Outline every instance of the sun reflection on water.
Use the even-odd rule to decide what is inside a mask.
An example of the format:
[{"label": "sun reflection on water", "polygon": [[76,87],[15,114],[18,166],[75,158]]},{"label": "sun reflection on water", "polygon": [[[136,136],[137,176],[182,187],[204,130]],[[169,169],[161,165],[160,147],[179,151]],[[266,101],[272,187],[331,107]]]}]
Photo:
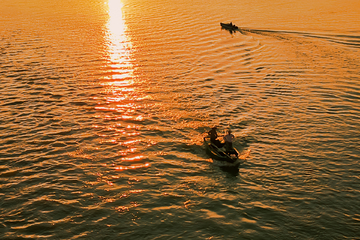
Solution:
[{"label": "sun reflection on water", "polygon": [[[102,97],[97,98],[98,103],[95,107],[97,111],[97,117],[105,120],[100,124],[94,124],[94,128],[99,131],[98,136],[104,138],[98,142],[105,145],[113,144],[112,151],[116,151],[117,160],[122,163],[112,163],[116,170],[122,171],[149,167],[150,164],[145,162],[141,163],[145,157],[139,153],[138,145],[143,142],[138,139],[141,127],[136,124],[143,121],[144,117],[138,110],[142,108],[141,102],[144,98],[139,90],[134,72],[134,66],[132,62],[132,43],[127,31],[127,27],[123,11],[123,3],[119,0],[108,0],[107,5],[108,21],[106,27],[106,32],[104,41],[105,49],[104,56],[106,60],[103,74],[98,84],[102,87]],[[139,162],[134,165],[134,161]]]},{"label": "sun reflection on water", "polygon": [[[131,77],[133,73],[133,66],[130,61],[130,52],[132,45],[130,40],[126,33],[126,26],[122,11],[123,3],[119,0],[109,0],[108,5],[108,10],[109,18],[107,26],[108,30],[106,35],[109,58],[110,61],[109,65],[112,69],[113,74],[111,75],[112,79],[123,79]],[[114,81],[113,84],[116,85],[121,81]]]}]

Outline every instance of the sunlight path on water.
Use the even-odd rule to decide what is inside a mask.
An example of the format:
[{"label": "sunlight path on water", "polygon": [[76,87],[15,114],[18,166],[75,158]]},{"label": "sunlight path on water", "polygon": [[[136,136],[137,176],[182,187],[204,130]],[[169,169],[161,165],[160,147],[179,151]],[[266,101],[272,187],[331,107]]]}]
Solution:
[{"label": "sunlight path on water", "polygon": [[106,43],[108,50],[110,65],[114,70],[117,74],[112,75],[112,79],[122,79],[127,78],[132,76],[133,70],[133,66],[130,62],[130,50],[132,46],[131,42],[125,32],[126,30],[126,26],[125,21],[123,17],[122,10],[123,5],[121,1],[117,0],[109,0],[108,7],[109,7],[108,14],[109,14],[108,29],[106,36]]},{"label": "sunlight path on water", "polygon": [[[142,107],[137,103],[143,99],[137,88],[134,73],[134,66],[131,59],[132,43],[130,37],[126,34],[127,28],[122,11],[123,3],[119,0],[109,0],[107,5],[108,9],[108,20],[104,43],[105,47],[104,57],[107,61],[103,69],[104,72],[99,80],[99,85],[102,86],[102,91],[97,97],[98,103],[95,108],[97,111],[96,118],[106,120],[101,122],[101,124],[95,126],[99,131],[98,136],[106,139],[100,140],[100,144],[113,144],[104,158],[108,158],[107,164],[111,163],[114,168],[121,171],[138,168],[148,167],[150,163],[139,163],[138,150],[134,145],[142,142],[136,138],[140,135],[138,123],[143,121],[143,115],[137,113],[137,109]],[[131,144],[125,144],[124,140],[132,137]],[[123,162],[123,166],[118,164],[119,161]],[[132,164],[133,160],[137,162],[134,166]]]}]

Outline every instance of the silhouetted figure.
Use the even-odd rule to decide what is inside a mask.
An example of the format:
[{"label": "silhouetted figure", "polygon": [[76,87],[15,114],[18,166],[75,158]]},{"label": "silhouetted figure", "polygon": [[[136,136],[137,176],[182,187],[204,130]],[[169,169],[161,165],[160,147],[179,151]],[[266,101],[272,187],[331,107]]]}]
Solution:
[{"label": "silhouetted figure", "polygon": [[225,142],[225,148],[227,153],[232,154],[236,154],[237,157],[238,154],[237,153],[234,149],[232,144],[235,137],[231,132],[230,128],[227,132],[227,133],[228,134],[223,137]]},{"label": "silhouetted figure", "polygon": [[216,146],[219,148],[223,147],[224,145],[224,144],[220,142],[217,138],[218,138],[218,135],[216,131],[217,127],[216,126],[212,128],[208,133],[210,137],[210,141]]}]

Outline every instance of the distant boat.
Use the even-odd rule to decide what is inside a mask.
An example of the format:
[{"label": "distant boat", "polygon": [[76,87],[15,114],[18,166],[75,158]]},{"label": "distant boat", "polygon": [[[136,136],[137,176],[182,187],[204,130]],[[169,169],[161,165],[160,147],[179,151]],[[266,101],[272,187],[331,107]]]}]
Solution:
[{"label": "distant boat", "polygon": [[231,23],[220,23],[221,27],[228,30],[232,31],[239,30],[239,27],[235,25],[230,22]]}]

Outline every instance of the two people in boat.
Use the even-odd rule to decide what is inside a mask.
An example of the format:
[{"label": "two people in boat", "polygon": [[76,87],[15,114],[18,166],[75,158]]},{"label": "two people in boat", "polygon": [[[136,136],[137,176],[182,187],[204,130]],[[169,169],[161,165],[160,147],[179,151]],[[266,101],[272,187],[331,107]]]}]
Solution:
[{"label": "two people in boat", "polygon": [[216,126],[212,128],[208,133],[210,137],[210,141],[216,146],[219,148],[225,146],[226,153],[235,154],[237,155],[237,153],[234,149],[232,144],[235,137],[232,133],[230,129],[227,130],[227,133],[223,138],[225,142],[223,144],[220,140],[216,139],[219,137],[216,131],[217,127]]},{"label": "two people in boat", "polygon": [[236,29],[238,28],[236,25],[231,22],[229,23],[230,27],[232,27]]}]

